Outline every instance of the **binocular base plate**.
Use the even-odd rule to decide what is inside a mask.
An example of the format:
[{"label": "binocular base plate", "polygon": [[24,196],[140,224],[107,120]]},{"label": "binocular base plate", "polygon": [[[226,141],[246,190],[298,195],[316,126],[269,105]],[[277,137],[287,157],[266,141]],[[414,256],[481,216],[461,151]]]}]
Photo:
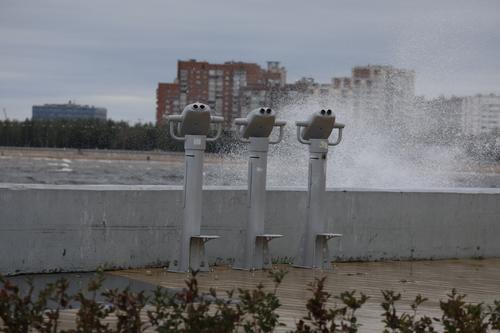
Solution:
[{"label": "binocular base plate", "polygon": [[280,234],[262,234],[260,235],[256,235],[257,238],[263,238],[267,241],[269,241],[275,238],[279,238],[284,236]]},{"label": "binocular base plate", "polygon": [[318,232],[317,237],[322,238],[326,238],[328,240],[334,238],[342,237],[343,236],[342,234],[332,233],[319,233]]},{"label": "binocular base plate", "polygon": [[207,242],[207,241],[220,238],[220,236],[216,235],[198,235],[194,236],[191,236],[191,238],[200,239],[205,242]]}]

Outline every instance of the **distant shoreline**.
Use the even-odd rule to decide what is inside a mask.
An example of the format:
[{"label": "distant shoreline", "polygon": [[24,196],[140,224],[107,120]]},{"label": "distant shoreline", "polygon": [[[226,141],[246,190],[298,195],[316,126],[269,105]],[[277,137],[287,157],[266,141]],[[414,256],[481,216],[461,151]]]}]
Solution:
[{"label": "distant shoreline", "polygon": [[[184,154],[183,152],[161,151],[157,150],[149,151],[123,150],[91,149],[59,148],[18,147],[8,147],[0,146],[0,157],[5,156],[9,157],[32,158],[76,159],[85,160],[111,160],[144,161],[154,161],[177,162]],[[211,161],[219,160],[222,158],[220,155],[207,153],[205,158]]]},{"label": "distant shoreline", "polygon": [[[5,157],[16,158],[42,158],[59,159],[82,160],[104,160],[127,161],[151,161],[173,163],[179,163],[183,162],[184,152],[180,152],[153,150],[149,151],[125,150],[91,149],[60,148],[32,147],[16,147],[0,146],[0,158]],[[469,172],[487,174],[500,174],[500,162],[492,161],[479,161],[475,162],[470,162],[464,168],[455,171],[460,172]],[[220,154],[210,153],[205,153],[205,162],[210,163],[220,163],[226,156]],[[234,159],[230,158],[226,162],[239,164],[246,163],[246,158],[238,158]]]}]

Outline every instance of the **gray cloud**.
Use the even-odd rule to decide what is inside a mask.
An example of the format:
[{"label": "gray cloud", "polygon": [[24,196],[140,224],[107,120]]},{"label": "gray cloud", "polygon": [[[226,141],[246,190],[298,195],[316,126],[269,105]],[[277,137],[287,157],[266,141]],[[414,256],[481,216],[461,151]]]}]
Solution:
[{"label": "gray cloud", "polygon": [[290,82],[306,75],[323,82],[329,81],[332,76],[348,75],[352,66],[371,63],[391,64],[415,69],[417,73],[417,92],[427,96],[500,92],[500,1],[359,1],[291,1],[242,1],[226,0],[204,1],[165,1],[161,0],[137,1],[102,1],[90,0],[78,2],[59,0],[40,1],[0,0],[0,107],[6,107],[11,118],[29,117],[32,104],[70,100],[107,107],[112,118],[132,120],[153,120],[155,111],[155,90],[158,82],[171,81],[176,75],[176,60],[193,58],[217,62],[239,60],[263,63],[267,60],[280,60],[288,68]]}]

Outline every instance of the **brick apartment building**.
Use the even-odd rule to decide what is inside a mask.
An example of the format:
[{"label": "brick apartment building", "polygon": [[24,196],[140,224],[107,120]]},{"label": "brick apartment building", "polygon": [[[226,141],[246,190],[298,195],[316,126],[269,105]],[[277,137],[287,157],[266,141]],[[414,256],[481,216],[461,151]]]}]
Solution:
[{"label": "brick apartment building", "polygon": [[177,77],[173,83],[159,83],[157,90],[157,110],[156,114],[157,124],[163,124],[165,115],[180,113],[185,105],[199,101],[207,104],[214,110],[225,118],[225,127],[230,128],[234,118],[246,115],[253,108],[269,104],[270,92],[273,88],[280,89],[286,85],[286,69],[280,66],[279,62],[269,61],[265,70],[255,63],[233,62],[226,62],[222,64],[213,64],[192,59],[188,61],[178,61],[177,72]]}]

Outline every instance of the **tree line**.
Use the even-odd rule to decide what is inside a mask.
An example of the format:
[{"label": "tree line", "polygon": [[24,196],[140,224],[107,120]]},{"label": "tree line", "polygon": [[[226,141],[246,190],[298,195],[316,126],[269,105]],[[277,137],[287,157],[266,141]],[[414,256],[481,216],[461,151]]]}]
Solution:
[{"label": "tree line", "polygon": [[[133,150],[144,150],[183,151],[183,143],[175,140],[170,136],[168,126],[157,126],[151,123],[138,123],[131,125],[125,121],[101,120],[33,120],[27,119],[23,121],[9,120],[0,121],[0,146],[59,148],[94,149]],[[469,155],[479,159],[492,160],[500,160],[500,132],[496,132],[474,136],[455,135],[449,136],[442,132],[437,131],[429,134],[424,138],[418,138],[419,142],[445,142],[450,145],[464,146]],[[239,145],[231,131],[224,131],[220,140],[207,143],[207,152],[229,152]]]},{"label": "tree line", "polygon": [[[0,146],[29,147],[69,148],[84,149],[105,149],[128,150],[154,150],[177,151],[183,150],[183,143],[175,140],[170,136],[168,126],[157,126],[151,123],[139,123],[131,125],[123,121],[103,120],[33,120],[27,119],[23,121],[9,120],[0,121]],[[225,131],[217,142],[207,143],[207,152],[223,152],[228,150],[234,143],[231,132]],[[232,145],[227,144],[232,141]]]}]

